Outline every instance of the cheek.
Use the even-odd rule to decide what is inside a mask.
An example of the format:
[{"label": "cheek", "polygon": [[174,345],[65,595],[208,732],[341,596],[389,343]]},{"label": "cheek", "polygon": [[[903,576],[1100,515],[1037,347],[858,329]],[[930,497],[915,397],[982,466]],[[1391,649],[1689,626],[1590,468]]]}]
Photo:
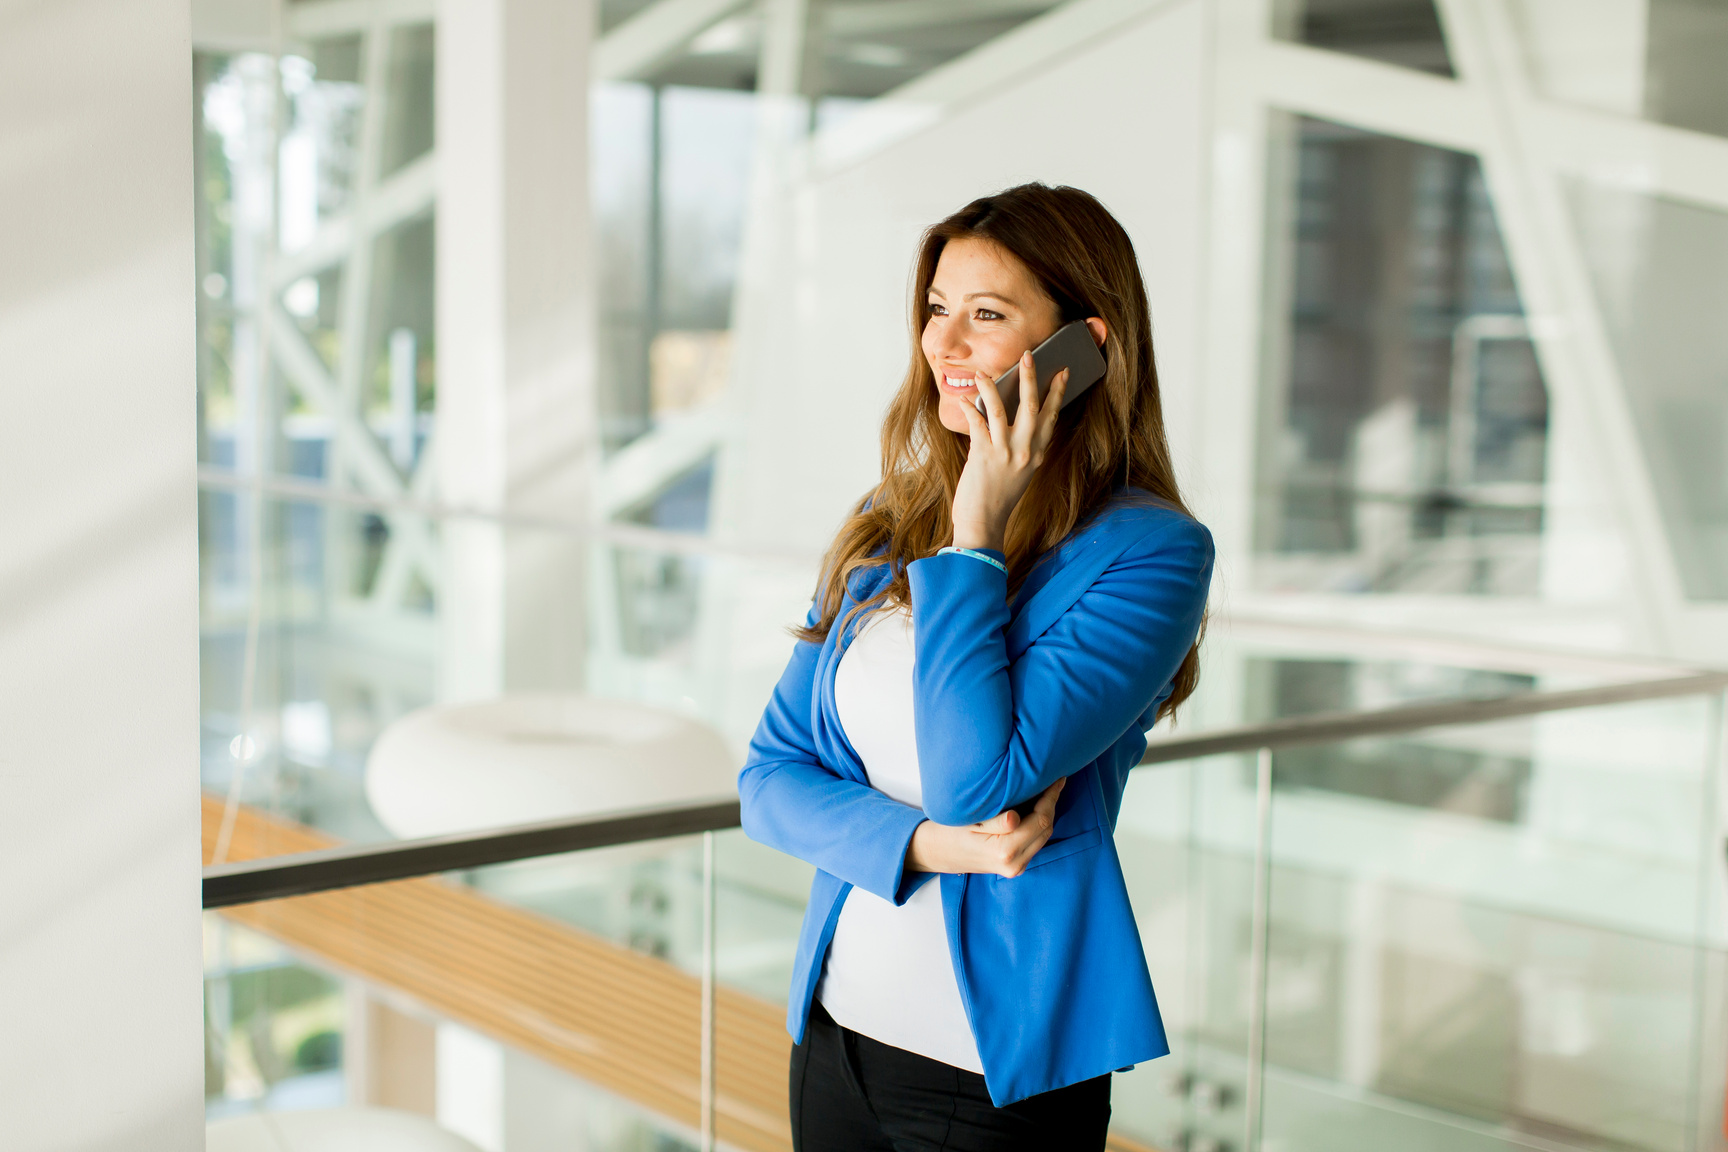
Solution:
[{"label": "cheek", "polygon": [[1025,345],[1015,334],[1004,331],[992,331],[981,335],[974,343],[974,357],[982,365],[991,369],[993,375],[1000,375],[1016,362]]}]

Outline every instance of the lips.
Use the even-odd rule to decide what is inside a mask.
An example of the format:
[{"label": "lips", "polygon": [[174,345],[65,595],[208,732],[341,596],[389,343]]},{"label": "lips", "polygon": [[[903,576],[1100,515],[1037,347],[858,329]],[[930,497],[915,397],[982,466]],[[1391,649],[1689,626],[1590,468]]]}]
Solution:
[{"label": "lips", "polygon": [[944,374],[941,379],[942,391],[954,394],[975,393],[977,389],[976,379],[973,375],[961,376],[954,376]]}]

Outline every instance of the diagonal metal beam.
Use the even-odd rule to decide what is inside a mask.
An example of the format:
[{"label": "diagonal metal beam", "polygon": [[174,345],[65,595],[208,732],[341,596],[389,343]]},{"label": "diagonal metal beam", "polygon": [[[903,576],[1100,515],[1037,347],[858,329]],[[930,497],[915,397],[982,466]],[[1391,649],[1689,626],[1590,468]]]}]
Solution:
[{"label": "diagonal metal beam", "polygon": [[593,79],[614,81],[637,79],[649,74],[678,54],[691,40],[717,22],[744,6],[746,0],[660,0],[597,40],[592,51]]},{"label": "diagonal metal beam", "polygon": [[[353,409],[340,407],[338,387],[294,321],[276,305],[273,311],[271,352],[292,386],[312,405],[330,414],[336,441],[341,447],[344,461],[363,491],[385,500],[401,500],[410,494],[378,441]],[[390,574],[390,581],[380,581],[379,586],[399,599],[410,563],[435,590],[439,581],[435,545],[422,518],[393,515],[383,574]]]},{"label": "diagonal metal beam", "polygon": [[296,251],[276,257],[273,278],[278,289],[343,261],[356,244],[363,243],[432,208],[436,198],[436,152],[429,152],[380,181],[357,208],[324,221],[307,244]]},{"label": "diagonal metal beam", "polygon": [[370,494],[388,498],[401,498],[405,493],[400,476],[374,435],[360,420],[356,412],[341,406],[339,390],[320,357],[307,341],[298,326],[277,304],[273,304],[271,353],[291,384],[310,403],[331,417],[336,438],[363,489]]}]

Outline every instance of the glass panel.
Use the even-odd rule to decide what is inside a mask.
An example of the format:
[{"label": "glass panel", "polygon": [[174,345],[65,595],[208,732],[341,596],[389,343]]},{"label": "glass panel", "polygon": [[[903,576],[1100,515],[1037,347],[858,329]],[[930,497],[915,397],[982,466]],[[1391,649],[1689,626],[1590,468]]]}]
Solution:
[{"label": "glass panel", "polygon": [[[816,560],[750,560],[641,545],[591,545],[567,532],[428,518],[417,514],[213,489],[202,494],[203,785],[220,821],[229,801],[303,825],[328,840],[362,842],[437,834],[731,794],[743,750],[793,642],[784,629],[807,609]],[[711,461],[705,460],[627,517],[652,530],[699,531],[705,523]],[[528,614],[507,649],[515,666],[538,669],[535,691],[505,683],[476,692],[451,689],[452,672],[503,661],[503,644],[470,622],[481,609]],[[307,422],[291,445],[314,467],[328,446],[329,429]]]},{"label": "glass panel", "polygon": [[601,409],[606,446],[619,448],[659,423],[713,399],[725,389],[729,367],[731,308],[739,261],[755,127],[755,99],[749,91],[607,83],[595,91],[592,182],[600,249],[606,336],[601,348]]},{"label": "glass panel", "polygon": [[[393,28],[384,76],[363,77],[364,40],[356,35],[317,40],[290,54],[196,54],[198,196],[200,461],[247,474],[290,474],[352,486],[357,463],[337,447],[364,452],[358,437],[337,434],[348,422],[371,427],[402,471],[410,473],[430,429],[434,396],[432,195],[380,235],[361,227],[332,231],[329,222],[353,212],[363,169],[386,175],[428,152],[432,143],[432,25]],[[378,133],[361,132],[368,109],[385,117]],[[355,260],[361,246],[370,246],[370,260]],[[361,156],[370,139],[379,154]]]},{"label": "glass panel", "polygon": [[[737,280],[757,129],[756,89],[763,50],[763,10],[752,5],[716,21],[647,74],[595,87],[592,110],[591,175],[601,269],[603,323],[600,352],[600,403],[604,446],[610,453],[719,394],[725,388],[730,362],[731,303]],[[857,108],[1053,8],[1057,0],[1021,0],[961,6],[933,2],[812,5],[798,85],[814,131],[836,124]],[[609,33],[646,7],[635,0],[609,0],[601,9],[601,28]]]},{"label": "glass panel", "polygon": [[1454,74],[1438,14],[1432,0],[1273,0],[1274,33],[1278,38],[1450,77]]},{"label": "glass panel", "polygon": [[[1721,979],[1722,942],[1702,921],[1701,886],[1717,867],[1710,783],[1719,720],[1709,700],[1691,699],[1567,712],[1404,737],[1396,749],[1366,740],[1275,755],[1267,999],[1265,1146],[1286,1149],[1527,1147],[1526,1137],[1568,1148],[1689,1149],[1704,1132],[1699,1096],[1720,1099],[1720,1056],[1705,1054],[1705,1033],[1721,1030],[1720,1006],[1705,990]],[[1377,787],[1328,787],[1316,775],[1381,780]],[[1439,788],[1434,766],[1474,764]]]},{"label": "glass panel", "polygon": [[1537,591],[1548,417],[1546,391],[1479,163],[1474,156],[1292,115],[1275,120],[1268,276],[1270,330],[1259,467],[1256,584],[1265,590],[1530,595]]},{"label": "glass panel", "polygon": [[379,177],[387,177],[408,163],[430,152],[434,143],[434,24],[400,26],[391,30],[388,52],[388,88],[384,97],[385,119],[379,164]]},{"label": "glass panel", "polygon": [[600,327],[598,397],[603,443],[612,450],[643,434],[649,427],[650,276],[659,269],[658,246],[655,109],[654,91],[641,84],[599,84],[592,91],[590,144],[592,199],[599,264]]},{"label": "glass panel", "polygon": [[1532,80],[1540,92],[1554,99],[1715,135],[1728,135],[1728,73],[1720,65],[1728,55],[1728,7],[1716,0],[1517,0],[1514,7]]},{"label": "glass panel", "polygon": [[1115,836],[1173,1055],[1115,1076],[1112,1097],[1114,1131],[1157,1148],[1240,1147],[1245,1122],[1244,1105],[1247,1077],[1256,810],[1253,757],[1226,756],[1140,769],[1129,780]]},{"label": "glass panel", "polygon": [[[279,146],[280,246],[283,251],[296,251],[310,241],[320,221],[345,212],[359,176],[361,124],[366,104],[366,90],[360,79],[361,38],[352,36],[313,42],[309,54],[282,56],[279,67],[287,114]],[[264,109],[260,129],[269,129],[268,111]]]},{"label": "glass panel", "polygon": [[740,829],[716,834],[716,859],[718,912],[717,977],[723,982],[775,1006],[783,1012],[789,998],[797,940],[814,874],[813,866],[749,840]]},{"label": "glass panel", "polygon": [[432,214],[414,218],[380,235],[375,242],[372,269],[374,288],[372,305],[368,310],[368,349],[360,377],[365,383],[361,406],[364,420],[405,477],[412,475],[421,450],[431,431],[436,398],[435,287],[435,226]]},{"label": "glass panel", "polygon": [[[242,906],[206,915],[207,1116],[212,1150],[249,1148],[269,1134],[294,1146],[406,1147],[513,1152],[556,1147],[612,1152],[673,1151],[695,1147],[700,1063],[700,981],[687,962],[700,960],[702,879],[700,847],[685,839]],[[720,1130],[742,1147],[773,1147],[735,1121]],[[780,1143],[784,1143],[784,1063],[780,1079]]]},{"label": "glass panel", "polygon": [[1581,249],[1588,265],[1664,522],[1687,597],[1696,600],[1728,600],[1728,332],[1719,321],[1728,311],[1728,213],[1577,180],[1570,189]]},{"label": "glass panel", "polygon": [[[390,836],[366,798],[366,765],[374,744],[388,724],[434,700],[437,641],[432,590],[438,586],[437,532],[425,519],[294,501],[260,500],[248,494],[209,491],[202,496],[204,594],[201,649],[203,692],[203,782],[208,802],[220,808],[230,798],[344,841],[372,841]],[[321,448],[324,438],[314,428],[298,444]]]}]

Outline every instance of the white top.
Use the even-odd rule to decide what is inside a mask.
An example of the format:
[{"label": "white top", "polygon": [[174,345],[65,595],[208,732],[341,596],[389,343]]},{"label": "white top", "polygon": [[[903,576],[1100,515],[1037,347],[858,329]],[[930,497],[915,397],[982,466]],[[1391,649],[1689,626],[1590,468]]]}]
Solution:
[{"label": "white top", "polygon": [[[816,996],[837,1023],[884,1043],[980,1074],[983,1070],[952,966],[938,880],[932,878],[899,907],[855,886],[847,895],[832,940]],[[904,610],[883,610],[873,613],[847,649],[836,672],[835,698],[838,715],[849,742],[862,760],[871,786],[896,800],[921,808],[921,782],[915,737],[913,702],[914,636],[911,615]]]}]

